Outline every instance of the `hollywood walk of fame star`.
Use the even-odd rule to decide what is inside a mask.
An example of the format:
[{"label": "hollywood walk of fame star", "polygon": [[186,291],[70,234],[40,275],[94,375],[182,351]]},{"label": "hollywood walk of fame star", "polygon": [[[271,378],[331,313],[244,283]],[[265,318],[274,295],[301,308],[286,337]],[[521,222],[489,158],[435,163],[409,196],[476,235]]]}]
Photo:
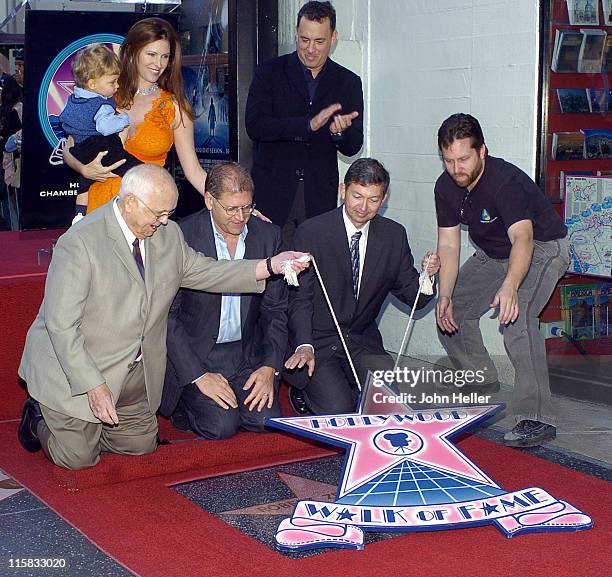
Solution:
[{"label": "hollywood walk of fame star", "polygon": [[[467,458],[450,442],[449,437],[453,436],[498,411],[502,405],[486,405],[415,410],[406,405],[398,403],[387,403],[379,414],[363,414],[360,410],[354,413],[338,415],[289,417],[270,419],[269,424],[281,429],[347,448],[345,467],[338,494],[340,498],[392,468],[402,461],[407,460],[494,487],[498,485]],[[407,437],[415,436],[423,440],[421,447],[407,456],[404,452],[385,450],[375,438],[380,433],[391,428],[395,434],[404,430]],[[369,386],[364,393],[370,399],[372,391]]]}]

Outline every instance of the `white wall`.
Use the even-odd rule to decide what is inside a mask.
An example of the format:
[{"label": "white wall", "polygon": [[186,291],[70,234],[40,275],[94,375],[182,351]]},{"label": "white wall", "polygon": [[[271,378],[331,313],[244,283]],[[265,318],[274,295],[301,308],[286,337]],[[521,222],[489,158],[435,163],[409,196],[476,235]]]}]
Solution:
[{"label": "white wall", "polygon": [[[362,154],[380,159],[391,172],[392,186],[384,215],[405,224],[414,256],[420,259],[426,250],[435,249],[436,229],[432,186],[442,169],[437,150],[436,133],[441,121],[454,112],[469,112],[480,120],[490,152],[511,161],[533,176],[535,171],[536,113],[538,46],[538,9],[536,0],[334,0],[338,15],[339,42],[332,58],[361,74],[366,98],[366,142]],[[444,354],[436,335],[432,311],[415,325],[407,352],[412,356],[435,358]],[[407,322],[407,315],[391,303],[382,314],[381,328],[387,350],[397,351]],[[512,379],[497,322],[484,317],[482,322],[484,337],[504,380]],[[287,13],[292,8],[291,28],[302,1],[280,0]],[[461,251],[463,260],[473,252],[465,234]]]}]

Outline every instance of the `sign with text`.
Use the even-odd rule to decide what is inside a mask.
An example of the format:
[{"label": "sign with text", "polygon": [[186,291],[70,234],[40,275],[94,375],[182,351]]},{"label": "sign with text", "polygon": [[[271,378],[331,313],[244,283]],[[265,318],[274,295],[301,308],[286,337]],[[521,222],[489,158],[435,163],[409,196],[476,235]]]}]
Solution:
[{"label": "sign with text", "polygon": [[[533,532],[590,529],[593,523],[589,516],[539,487],[529,487],[516,491],[505,491],[457,449],[448,439],[498,411],[502,405],[461,406],[414,410],[404,405],[387,405],[374,415],[362,405],[359,412],[350,414],[269,419],[266,423],[277,428],[347,448],[346,460],[335,501],[300,500],[291,515],[280,523],[276,535],[277,547],[282,550],[295,551],[322,547],[363,548],[365,531],[418,531],[460,528],[493,523],[508,537]],[[369,401],[370,409],[376,405]]]}]

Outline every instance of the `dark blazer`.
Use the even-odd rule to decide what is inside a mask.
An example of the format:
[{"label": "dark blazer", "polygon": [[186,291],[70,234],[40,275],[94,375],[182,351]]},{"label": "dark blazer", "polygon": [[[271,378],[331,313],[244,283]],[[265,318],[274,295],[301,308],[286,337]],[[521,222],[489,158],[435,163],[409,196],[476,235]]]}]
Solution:
[{"label": "dark blazer", "polygon": [[[310,104],[306,81],[301,63],[295,52],[263,63],[256,70],[249,92],[245,113],[246,131],[255,143],[254,159],[251,173],[255,184],[255,194],[258,208],[281,227],[286,222],[301,174],[304,180],[307,218],[317,215],[337,207],[338,183],[337,151],[348,156],[356,155],[363,143],[363,100],[361,80],[356,74],[328,59],[313,100]],[[308,121],[324,108],[336,102],[341,103],[344,115],[356,110],[359,115],[339,139],[331,135],[327,125],[314,133],[309,131]]]},{"label": "dark blazer", "polygon": [[121,229],[110,201],[74,225],[58,239],[47,276],[44,299],[37,316],[28,332],[18,374],[27,382],[29,394],[47,407],[68,416],[95,423],[100,422],[92,413],[86,392],[103,383],[107,384],[116,400],[120,397],[131,363],[142,352],[148,403],[153,414],[159,409],[166,366],[166,334],[169,309],[180,287],[217,292],[263,292],[265,284],[255,280],[256,261],[228,261],[218,262],[189,248],[178,225],[171,221],[145,240],[145,282],[141,277],[131,250]]},{"label": "dark blazer", "polygon": [[[315,259],[349,349],[353,343],[373,353],[384,352],[381,335],[376,324],[376,319],[388,294],[392,294],[403,302],[412,306],[417,295],[419,283],[419,274],[416,270],[404,227],[396,222],[378,215],[370,221],[367,246],[358,301],[354,301],[349,246],[341,207],[307,221],[297,228],[294,239],[295,249],[311,253]],[[300,288],[291,290],[289,312],[290,351],[301,344],[312,343],[319,356],[321,348],[331,352],[331,346],[340,341],[313,266],[299,276]],[[416,308],[424,307],[433,297],[420,294]]]},{"label": "dark blazer", "polygon": [[[207,358],[218,337],[221,307],[221,295],[193,290],[180,290],[170,308],[167,339],[168,360],[160,412],[167,416],[173,414],[184,387],[207,372]],[[240,309],[241,315],[242,343],[245,364],[254,370],[262,366],[273,366],[277,371],[281,370],[287,343],[287,285],[281,277],[268,281],[263,294],[242,294]],[[261,259],[278,253],[281,241],[280,230],[277,226],[264,222],[257,218],[251,218],[248,222],[248,233],[245,239],[245,259]],[[182,220],[179,224],[187,243],[193,248],[212,258],[217,258],[210,214],[208,210],[202,210]]]}]

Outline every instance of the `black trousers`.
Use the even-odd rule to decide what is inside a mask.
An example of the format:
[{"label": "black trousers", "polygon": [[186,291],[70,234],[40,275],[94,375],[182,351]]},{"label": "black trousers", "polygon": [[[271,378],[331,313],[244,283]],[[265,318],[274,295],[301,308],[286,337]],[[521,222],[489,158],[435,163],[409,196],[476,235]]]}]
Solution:
[{"label": "black trousers", "polygon": [[264,407],[260,413],[256,410],[250,411],[244,401],[251,392],[242,388],[255,369],[244,363],[241,341],[229,343],[216,344],[213,348],[206,361],[209,372],[222,374],[229,383],[236,396],[238,407],[225,410],[210,398],[203,394],[195,384],[191,383],[183,389],[181,400],[192,430],[200,436],[207,439],[224,439],[233,436],[241,428],[248,431],[259,432],[263,431],[266,416],[271,418],[280,416],[280,406],[278,400],[278,378],[275,382],[274,400],[272,408]]},{"label": "black trousers", "polygon": [[[119,176],[123,176],[128,170],[143,163],[123,149],[123,144],[119,135],[115,133],[107,136],[99,135],[92,136],[73,146],[70,151],[77,160],[84,164],[91,162],[100,152],[107,151],[107,153],[102,159],[103,166],[109,166],[120,160],[127,160],[124,164],[112,171]],[[81,177],[80,182],[80,192],[86,192],[94,181]]]},{"label": "black trousers", "polygon": [[[303,394],[310,409],[314,414],[330,414],[351,412],[355,410],[359,394],[358,388],[348,360],[340,342],[315,350],[315,370],[312,377],[308,379],[306,367],[300,370],[283,372],[283,379],[290,385],[303,390]],[[384,350],[374,352],[353,344],[348,344],[357,375],[362,386],[366,384],[369,371],[393,369],[394,364],[392,357]]]}]

